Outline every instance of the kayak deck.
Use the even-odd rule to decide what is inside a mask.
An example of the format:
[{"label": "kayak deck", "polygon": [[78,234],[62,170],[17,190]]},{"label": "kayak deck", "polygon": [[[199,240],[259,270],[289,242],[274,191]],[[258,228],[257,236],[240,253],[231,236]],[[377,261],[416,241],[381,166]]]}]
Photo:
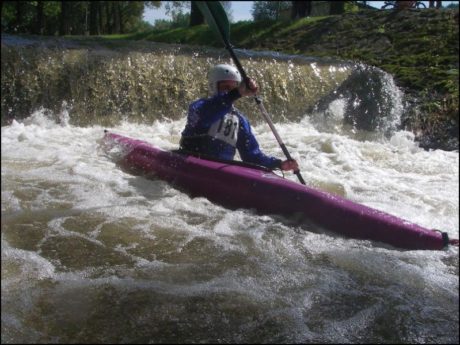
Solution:
[{"label": "kayak deck", "polygon": [[255,209],[260,212],[285,215],[300,214],[309,220],[332,231],[352,238],[373,240],[389,244],[396,247],[407,249],[416,249],[439,250],[445,248],[449,243],[454,244],[456,240],[449,240],[447,234],[439,231],[428,229],[381,211],[351,201],[336,195],[308,187],[281,177],[266,169],[223,161],[204,159],[189,155],[159,149],[146,142],[112,133],[106,132],[103,142],[110,147],[120,146],[125,150],[120,163],[129,170],[164,180],[193,196],[203,196],[214,202],[226,207]]}]

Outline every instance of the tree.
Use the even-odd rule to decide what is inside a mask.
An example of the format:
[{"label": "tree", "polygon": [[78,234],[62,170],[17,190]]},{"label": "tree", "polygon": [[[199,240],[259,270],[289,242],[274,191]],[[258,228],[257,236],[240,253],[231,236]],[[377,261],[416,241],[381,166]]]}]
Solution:
[{"label": "tree", "polygon": [[60,24],[60,29],[59,33],[61,36],[70,34],[70,23],[69,16],[71,8],[69,7],[71,6],[70,2],[66,1],[61,1],[61,5]]},{"label": "tree", "polygon": [[1,23],[2,31],[6,32],[17,33],[48,34],[49,31],[54,30],[53,33],[59,29],[59,16],[61,3],[58,1],[3,1],[1,4],[2,8],[1,17]]},{"label": "tree", "polygon": [[19,1],[17,1],[16,4],[16,18],[15,27],[19,29],[23,22],[23,6],[24,8],[23,2]]},{"label": "tree", "polygon": [[[190,19],[189,26],[199,25],[204,23],[204,18],[196,5],[193,1],[166,1],[165,6],[166,14],[171,16],[173,21],[176,21],[179,15],[182,15],[190,11]],[[232,21],[231,6],[231,1],[220,1],[224,8],[230,21]]]},{"label": "tree", "polygon": [[101,15],[100,10],[100,2],[98,1],[91,1],[90,4],[90,13],[89,17],[90,17],[89,25],[89,29],[90,35],[98,35],[100,34],[101,24],[100,19],[99,21]]},{"label": "tree", "polygon": [[142,16],[144,12],[144,5],[145,5],[143,1],[121,1],[122,6],[120,8],[120,26],[120,33],[134,32],[141,26],[143,26]]},{"label": "tree", "polygon": [[[429,1],[429,8],[435,8],[433,7],[440,8],[442,7],[442,1]],[[436,2],[436,6],[435,4]]]},{"label": "tree", "polygon": [[345,1],[331,1],[329,2],[330,6],[330,14],[332,15],[343,14],[345,10]]},{"label": "tree", "polygon": [[293,19],[302,18],[310,15],[311,13],[311,1],[292,1],[291,15],[291,19]]},{"label": "tree", "polygon": [[114,21],[113,26],[114,24],[114,32],[117,33],[123,33],[122,29],[121,18],[122,14],[121,13],[121,2],[119,1],[113,1],[112,4],[112,10]]},{"label": "tree", "polygon": [[145,7],[150,8],[155,8],[157,9],[161,7],[161,1],[144,1],[144,3]]},{"label": "tree", "polygon": [[60,21],[59,23],[60,9],[61,7],[59,1],[43,1],[44,5],[43,12],[44,10],[44,30],[43,35],[56,35],[59,31]]},{"label": "tree", "polygon": [[43,35],[45,28],[44,6],[44,1],[37,1],[36,16],[36,24],[35,28],[34,33],[38,35]]},{"label": "tree", "polygon": [[49,35],[83,35],[88,33],[92,35],[132,32],[140,28],[144,28],[149,25],[144,23],[142,17],[145,6],[155,8],[160,7],[160,1],[35,1],[3,1],[1,16],[2,31],[9,33],[29,33]]},{"label": "tree", "polygon": [[251,12],[254,19],[254,21],[267,20],[278,20],[282,11],[290,8],[292,4],[288,1],[254,1]]}]

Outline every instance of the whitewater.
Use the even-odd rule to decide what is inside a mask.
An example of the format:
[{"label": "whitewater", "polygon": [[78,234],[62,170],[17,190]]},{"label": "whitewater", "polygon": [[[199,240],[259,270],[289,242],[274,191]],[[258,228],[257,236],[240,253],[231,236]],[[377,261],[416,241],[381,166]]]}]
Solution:
[{"label": "whitewater", "polygon": [[[82,127],[71,122],[67,110],[52,116],[42,108],[23,120],[15,120],[1,128],[2,216],[2,343],[306,343],[459,343],[459,285],[458,246],[439,251],[407,251],[368,241],[345,238],[303,220],[272,215],[261,215],[246,209],[228,210],[203,198],[193,198],[160,180],[129,174],[117,166],[115,157],[104,152],[100,145],[104,129],[149,142],[164,149],[176,149],[186,120],[164,118],[141,124],[126,120],[108,127],[93,125]],[[293,158],[299,162],[301,173],[309,186],[337,194],[426,227],[446,231],[451,238],[459,238],[459,152],[421,149],[410,132],[400,130],[387,137],[338,126],[339,121],[329,118],[328,123],[310,114],[297,121],[276,121],[275,125]],[[253,130],[264,153],[283,158],[282,152],[267,125],[260,121],[254,124]],[[342,114],[340,101],[330,104],[329,113],[339,118]],[[286,172],[284,177],[296,181],[295,175]]]}]

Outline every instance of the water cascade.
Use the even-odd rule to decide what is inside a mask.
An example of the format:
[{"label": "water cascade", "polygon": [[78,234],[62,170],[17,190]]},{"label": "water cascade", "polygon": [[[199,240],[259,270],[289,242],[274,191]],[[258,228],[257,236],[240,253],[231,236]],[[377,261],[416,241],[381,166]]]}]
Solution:
[{"label": "water cascade", "polygon": [[[2,39],[2,124],[6,123],[13,118],[25,118],[40,107],[54,114],[67,109],[72,123],[77,125],[112,124],[127,118],[130,122],[148,123],[161,118],[176,119],[183,117],[190,102],[207,94],[206,75],[209,67],[217,63],[231,63],[226,50],[209,49],[189,46],[175,46],[153,43],[132,43],[111,49],[96,43],[83,43],[53,40],[19,42],[10,35]],[[297,121],[302,118],[314,107],[322,111],[338,96],[346,99],[344,122],[360,129],[372,130],[387,129],[387,123],[394,131],[401,113],[401,96],[394,97],[398,91],[390,76],[382,71],[372,67],[324,58],[309,58],[271,53],[240,51],[240,55],[248,74],[258,81],[265,106],[275,120]],[[251,101],[245,100],[238,105],[254,122],[260,120],[257,109]]]}]

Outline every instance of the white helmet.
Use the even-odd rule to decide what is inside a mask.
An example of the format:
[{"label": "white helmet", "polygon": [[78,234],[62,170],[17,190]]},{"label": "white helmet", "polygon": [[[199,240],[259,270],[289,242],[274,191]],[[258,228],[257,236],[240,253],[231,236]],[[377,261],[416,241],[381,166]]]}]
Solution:
[{"label": "white helmet", "polygon": [[208,76],[209,90],[212,95],[217,94],[218,91],[217,86],[217,82],[227,80],[237,81],[238,83],[242,81],[241,76],[237,68],[231,65],[225,64],[220,64],[215,66],[209,71]]}]

